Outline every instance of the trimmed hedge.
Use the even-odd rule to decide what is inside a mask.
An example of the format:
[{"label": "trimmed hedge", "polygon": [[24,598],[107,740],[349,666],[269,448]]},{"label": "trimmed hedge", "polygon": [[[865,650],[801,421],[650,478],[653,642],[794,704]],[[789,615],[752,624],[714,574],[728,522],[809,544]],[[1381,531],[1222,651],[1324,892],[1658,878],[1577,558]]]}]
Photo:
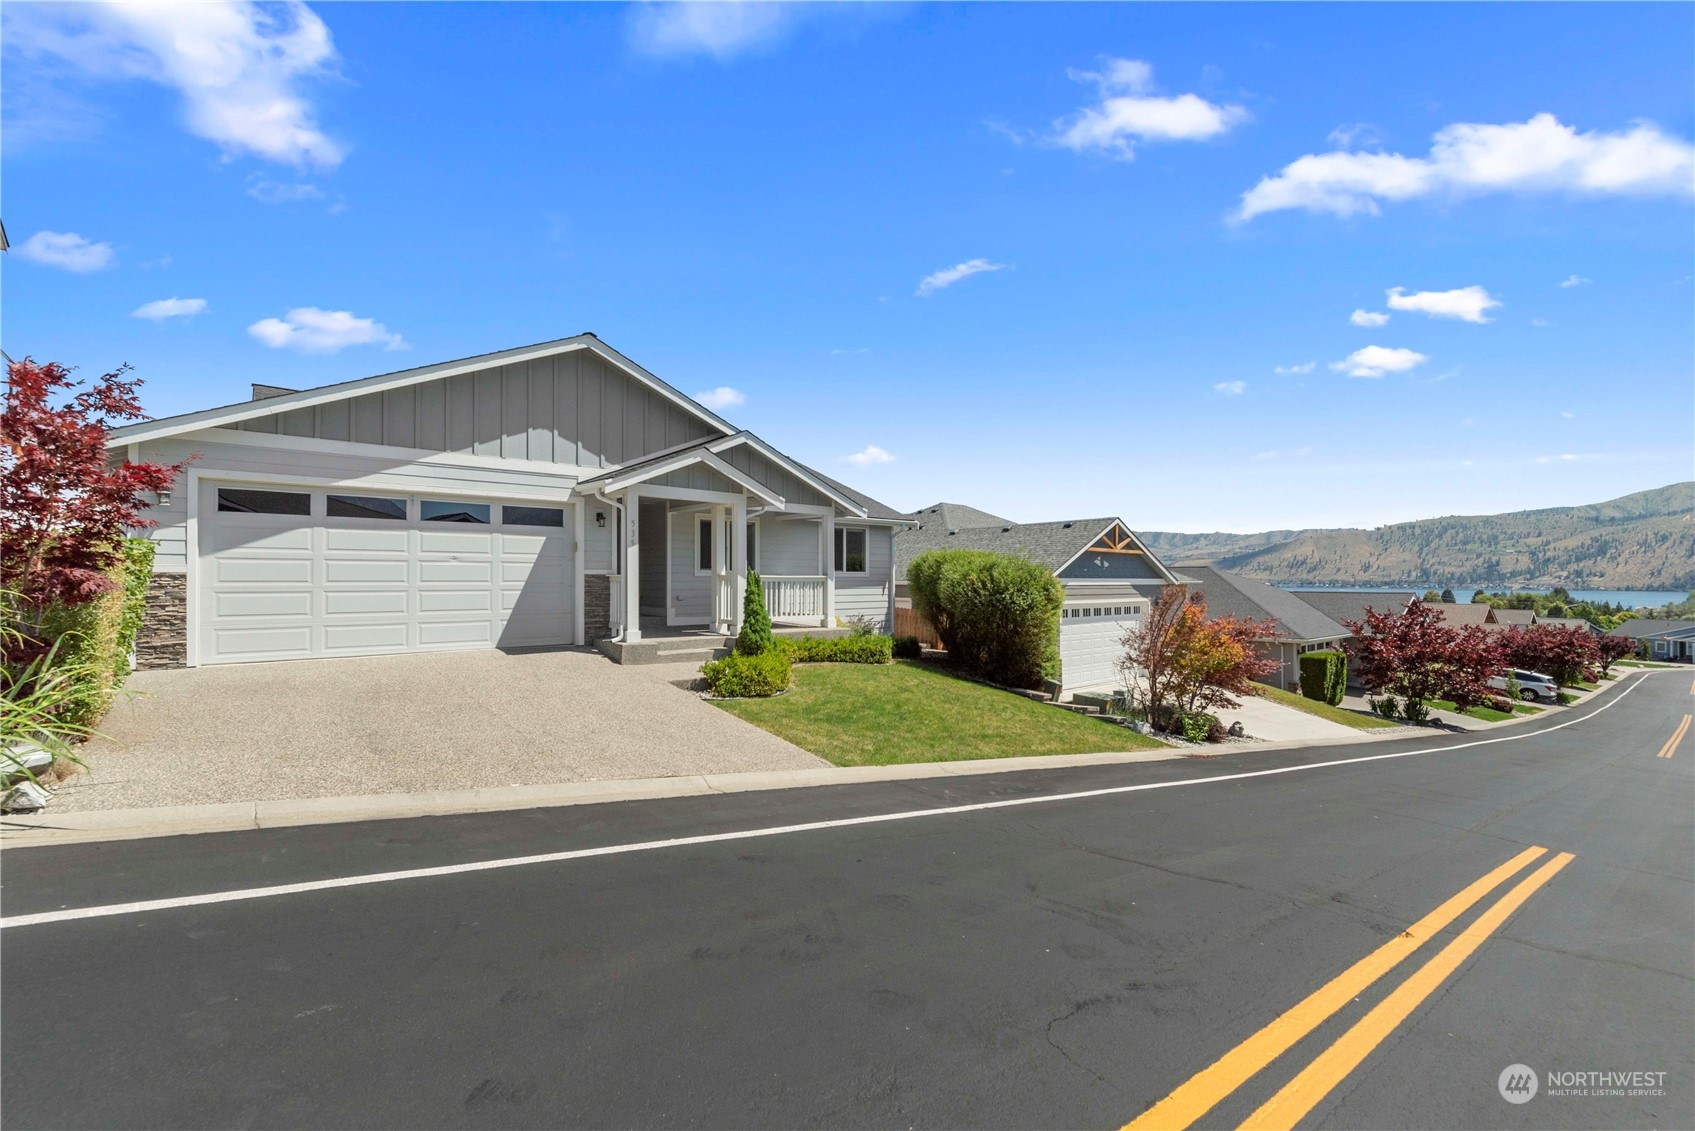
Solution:
[{"label": "trimmed hedge", "polygon": [[75,668],[87,673],[59,713],[62,721],[76,727],[92,727],[104,716],[129,673],[131,652],[142,620],[147,585],[152,572],[155,543],[146,539],[125,539],[123,558],[110,574],[119,587],[90,601],[74,605],[54,605],[47,610],[41,629],[42,638],[60,642],[53,661],[54,667]]},{"label": "trimmed hedge", "polygon": [[1304,697],[1333,706],[1340,705],[1346,692],[1347,676],[1347,654],[1337,651],[1317,651],[1302,654],[1299,658],[1300,686]]},{"label": "trimmed hedge", "polygon": [[702,666],[701,671],[714,695],[723,698],[751,698],[772,696],[788,689],[791,676],[791,667],[788,656],[774,650],[757,655],[735,653]]},{"label": "trimmed hedge", "polygon": [[1014,688],[1036,688],[1059,675],[1059,613],[1065,597],[1060,583],[1046,567],[1020,557],[970,550],[935,550],[918,555],[909,565],[907,578],[914,608],[933,625],[953,664],[984,679]]},{"label": "trimmed hedge", "polygon": [[816,663],[821,662],[881,664],[891,662],[894,642],[888,635],[870,634],[831,638],[808,636],[777,638],[776,649],[793,663]]}]

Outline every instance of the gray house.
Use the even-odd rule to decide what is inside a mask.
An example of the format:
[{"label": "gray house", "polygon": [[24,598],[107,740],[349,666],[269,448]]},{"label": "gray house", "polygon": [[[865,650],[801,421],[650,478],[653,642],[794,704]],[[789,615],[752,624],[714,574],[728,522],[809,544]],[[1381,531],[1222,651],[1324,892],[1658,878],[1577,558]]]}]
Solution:
[{"label": "gray house", "polygon": [[1656,660],[1688,662],[1695,658],[1695,620],[1679,619],[1642,619],[1626,620],[1610,631],[1608,635],[1626,637],[1637,642],[1640,652]]},{"label": "gray house", "polygon": [[887,627],[893,605],[893,533],[909,521],[886,506],[796,461],[708,410],[588,333],[574,337],[301,391],[256,386],[251,401],[125,426],[109,437],[114,457],[172,463],[193,457],[182,481],[147,512],[158,551],[138,659],[147,666],[176,666],[436,650],[564,645],[738,629],[748,568],[760,570],[773,619],[790,625],[829,626],[853,616]]},{"label": "gray house", "polygon": [[1279,669],[1262,680],[1275,686],[1299,690],[1299,656],[1307,652],[1338,649],[1353,634],[1345,627],[1302,598],[1306,595],[1293,593],[1262,582],[1202,566],[1182,566],[1182,580],[1189,581],[1192,591],[1205,598],[1208,616],[1232,615],[1240,618],[1273,621],[1275,628],[1272,640],[1263,645],[1263,656],[1277,661]]},{"label": "gray house", "polygon": [[921,553],[935,549],[975,549],[1026,557],[1052,570],[1066,594],[1059,627],[1063,685],[1069,690],[1117,683],[1123,635],[1139,625],[1150,601],[1177,577],[1144,546],[1121,519],[1111,517],[1021,524],[960,504],[938,503],[905,516],[912,523],[894,536],[896,599],[901,606],[911,605],[905,579],[907,566]]}]

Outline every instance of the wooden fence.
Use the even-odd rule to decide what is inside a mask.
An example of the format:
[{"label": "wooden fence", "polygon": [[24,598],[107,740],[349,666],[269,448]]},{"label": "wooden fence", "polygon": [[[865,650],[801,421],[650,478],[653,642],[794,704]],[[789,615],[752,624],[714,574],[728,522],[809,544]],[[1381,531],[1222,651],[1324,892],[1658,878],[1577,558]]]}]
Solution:
[{"label": "wooden fence", "polygon": [[929,621],[914,609],[909,607],[896,607],[895,612],[895,636],[915,636],[923,647],[939,650],[942,646],[936,633]]}]

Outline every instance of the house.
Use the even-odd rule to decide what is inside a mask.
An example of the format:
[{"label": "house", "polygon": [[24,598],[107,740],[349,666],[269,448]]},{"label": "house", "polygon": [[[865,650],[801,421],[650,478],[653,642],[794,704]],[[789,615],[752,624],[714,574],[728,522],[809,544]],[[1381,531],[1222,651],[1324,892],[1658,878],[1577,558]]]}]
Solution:
[{"label": "house", "polygon": [[1302,596],[1262,582],[1204,566],[1182,566],[1180,578],[1205,600],[1208,616],[1226,616],[1273,622],[1273,638],[1261,645],[1261,655],[1278,661],[1278,670],[1265,676],[1263,682],[1297,691],[1299,685],[1299,656],[1308,652],[1339,649],[1351,635],[1349,629],[1304,600]]},{"label": "house", "polygon": [[1494,608],[1491,623],[1504,627],[1516,626],[1522,629],[1529,628],[1538,621],[1534,610],[1524,609]]},{"label": "house", "polygon": [[1626,620],[1610,631],[1608,635],[1624,637],[1637,641],[1641,653],[1657,660],[1688,662],[1695,658],[1695,620],[1681,619],[1643,619]]},{"label": "house", "polygon": [[1486,604],[1469,603],[1461,604],[1420,601],[1423,606],[1438,613],[1445,624],[1454,628],[1473,626],[1494,628],[1503,624],[1497,614],[1513,610],[1497,610]]},{"label": "house", "polygon": [[1534,624],[1541,626],[1547,626],[1556,628],[1581,629],[1589,632],[1594,635],[1601,635],[1600,630],[1590,622],[1581,618],[1561,618],[1545,617],[1538,615]]},{"label": "house", "polygon": [[1291,590],[1293,595],[1345,628],[1348,621],[1360,622],[1364,620],[1368,612],[1402,612],[1420,598],[1415,592],[1369,592],[1334,590]]},{"label": "house", "polygon": [[1116,683],[1124,633],[1139,626],[1143,615],[1164,586],[1178,578],[1143,544],[1120,518],[1111,517],[1019,524],[961,504],[938,503],[905,516],[911,523],[893,536],[897,606],[911,607],[905,579],[907,566],[921,553],[937,549],[973,549],[1022,556],[1045,566],[1058,578],[1065,592],[1059,634],[1063,687],[1070,690]]},{"label": "house", "polygon": [[192,458],[181,482],[146,512],[157,551],[138,659],[144,666],[178,666],[438,650],[595,644],[616,657],[646,636],[738,631],[748,568],[760,569],[773,619],[824,628],[853,616],[886,628],[893,614],[893,533],[909,521],[890,508],[802,464],[707,409],[590,334],[304,390],[256,386],[253,400],[115,428],[108,441],[115,457],[169,463]]}]

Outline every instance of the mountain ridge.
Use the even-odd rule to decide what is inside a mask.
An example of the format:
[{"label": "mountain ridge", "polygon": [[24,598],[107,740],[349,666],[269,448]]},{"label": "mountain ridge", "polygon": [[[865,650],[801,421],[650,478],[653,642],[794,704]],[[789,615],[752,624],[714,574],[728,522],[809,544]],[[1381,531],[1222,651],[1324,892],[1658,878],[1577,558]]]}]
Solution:
[{"label": "mountain ridge", "polygon": [[1249,534],[1137,532],[1146,546],[1170,564],[1206,564],[1277,584],[1513,586],[1680,590],[1695,589],[1695,481],[1672,484],[1592,504],[1480,515],[1453,515],[1366,528],[1314,528]]}]

